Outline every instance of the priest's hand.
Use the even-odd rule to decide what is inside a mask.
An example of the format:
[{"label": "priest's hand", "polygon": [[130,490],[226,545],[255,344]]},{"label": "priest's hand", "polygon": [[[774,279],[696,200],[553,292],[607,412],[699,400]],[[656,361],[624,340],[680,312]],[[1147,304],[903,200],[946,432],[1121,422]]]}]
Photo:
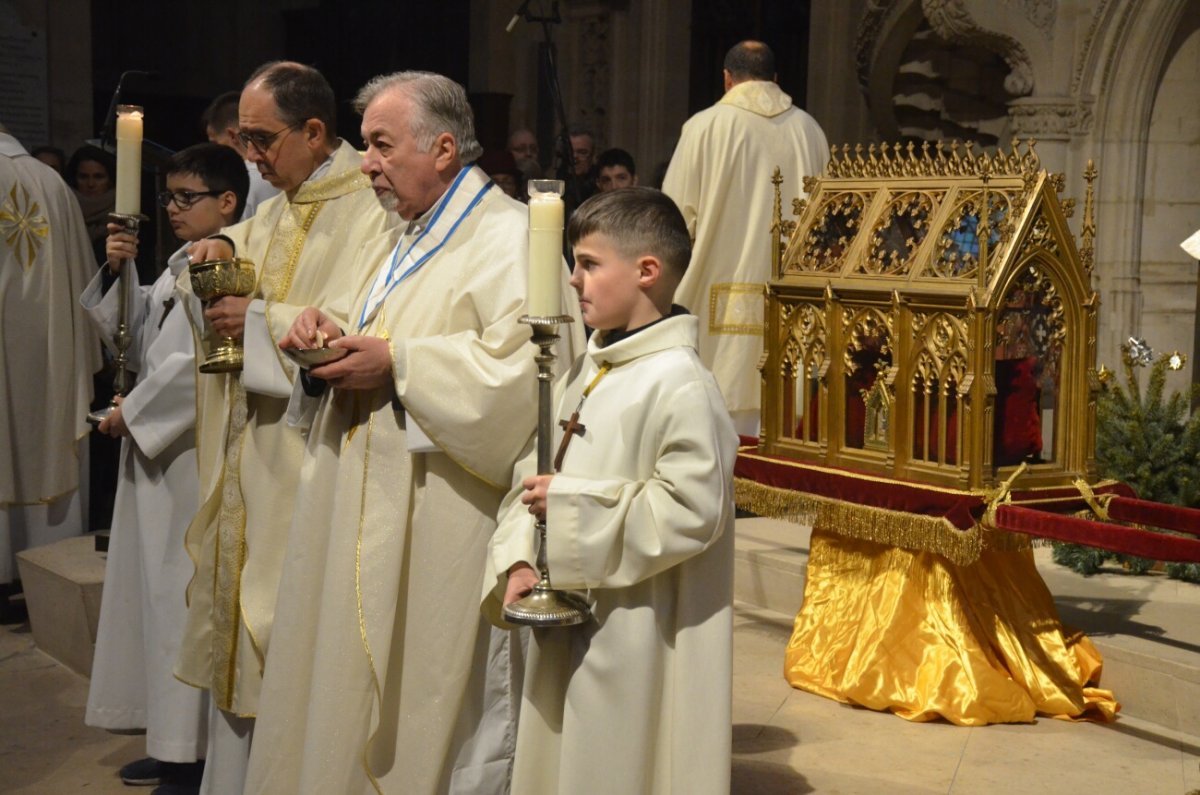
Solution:
[{"label": "priest's hand", "polygon": [[346,349],[349,354],[338,360],[310,370],[310,377],[322,379],[337,389],[366,390],[393,387],[392,355],[389,340],[372,336],[343,336],[330,343],[328,347]]},{"label": "priest's hand", "polygon": [[[310,349],[322,347],[329,342],[344,335],[335,322],[314,307],[306,307],[297,317],[286,335],[279,341],[280,349]],[[322,336],[318,338],[318,331]]]},{"label": "priest's hand", "polygon": [[210,303],[204,311],[205,318],[210,321],[213,329],[222,336],[233,339],[242,339],[244,331],[245,319],[248,306],[252,299],[247,297],[231,296],[225,296]]},{"label": "priest's hand", "polygon": [[136,236],[125,231],[124,225],[113,223],[107,224],[108,235],[105,248],[108,268],[114,274],[118,274],[125,260],[132,260],[136,258],[138,249]]},{"label": "priest's hand", "polygon": [[522,485],[525,490],[520,497],[521,502],[527,505],[529,512],[539,519],[545,519],[546,511],[546,499],[549,486],[554,476],[550,475],[538,475],[525,478]]},{"label": "priest's hand", "polygon": [[192,244],[188,249],[189,258],[192,263],[205,262],[218,259],[228,259],[233,257],[234,253],[233,247],[227,240],[219,238],[204,238]]},{"label": "priest's hand", "polygon": [[104,433],[114,438],[119,438],[129,435],[129,430],[123,418],[121,407],[123,400],[123,396],[117,395],[113,400],[115,406],[107,418],[100,423],[98,427],[99,432]]},{"label": "priest's hand", "polygon": [[503,602],[506,606],[523,598],[531,592],[540,579],[535,569],[525,562],[520,561],[508,569],[508,579]]}]

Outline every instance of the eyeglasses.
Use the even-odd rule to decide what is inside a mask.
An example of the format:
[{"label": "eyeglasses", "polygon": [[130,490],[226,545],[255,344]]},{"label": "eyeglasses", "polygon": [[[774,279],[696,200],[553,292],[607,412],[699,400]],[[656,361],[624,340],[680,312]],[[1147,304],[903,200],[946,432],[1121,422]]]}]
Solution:
[{"label": "eyeglasses", "polygon": [[272,133],[250,132],[238,131],[236,138],[247,149],[252,148],[263,155],[281,134],[297,129],[303,124],[293,124]]},{"label": "eyeglasses", "polygon": [[201,198],[207,196],[220,196],[224,191],[215,190],[199,191],[181,190],[177,191],[162,191],[157,196],[158,205],[166,209],[173,200],[180,210],[187,211]]}]

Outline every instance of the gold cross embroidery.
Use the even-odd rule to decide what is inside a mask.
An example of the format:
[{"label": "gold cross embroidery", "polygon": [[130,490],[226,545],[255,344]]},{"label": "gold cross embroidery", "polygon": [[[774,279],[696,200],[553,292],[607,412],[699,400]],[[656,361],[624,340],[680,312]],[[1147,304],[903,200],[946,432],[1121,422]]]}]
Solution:
[{"label": "gold cross embroidery", "polygon": [[13,250],[23,269],[28,270],[36,260],[38,248],[49,233],[49,226],[45,217],[40,214],[40,205],[35,201],[30,201],[28,190],[19,183],[14,183],[5,202],[0,208],[0,234],[9,248]]}]

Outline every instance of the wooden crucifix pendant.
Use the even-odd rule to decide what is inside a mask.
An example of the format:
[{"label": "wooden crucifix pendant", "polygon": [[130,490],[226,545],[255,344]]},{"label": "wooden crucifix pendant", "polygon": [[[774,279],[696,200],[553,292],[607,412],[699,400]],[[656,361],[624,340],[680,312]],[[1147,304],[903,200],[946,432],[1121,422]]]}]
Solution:
[{"label": "wooden crucifix pendant", "polygon": [[577,435],[582,437],[586,430],[586,426],[579,422],[579,411],[574,411],[568,420],[560,420],[559,425],[563,428],[564,433],[554,460],[554,468],[556,472],[560,470],[567,450],[573,436]]}]

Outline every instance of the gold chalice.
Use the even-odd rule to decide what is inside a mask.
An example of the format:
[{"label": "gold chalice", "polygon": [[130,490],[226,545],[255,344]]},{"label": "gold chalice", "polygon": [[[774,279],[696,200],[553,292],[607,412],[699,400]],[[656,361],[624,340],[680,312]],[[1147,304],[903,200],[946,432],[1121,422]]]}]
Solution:
[{"label": "gold chalice", "polygon": [[[235,258],[213,260],[190,264],[189,271],[193,291],[206,307],[211,302],[226,296],[247,297],[255,291],[257,278],[254,264],[247,260]],[[237,372],[242,370],[244,359],[242,340],[221,335],[213,330],[210,323],[205,320],[206,333],[204,339],[205,359],[198,369],[203,373],[216,373]]]}]

